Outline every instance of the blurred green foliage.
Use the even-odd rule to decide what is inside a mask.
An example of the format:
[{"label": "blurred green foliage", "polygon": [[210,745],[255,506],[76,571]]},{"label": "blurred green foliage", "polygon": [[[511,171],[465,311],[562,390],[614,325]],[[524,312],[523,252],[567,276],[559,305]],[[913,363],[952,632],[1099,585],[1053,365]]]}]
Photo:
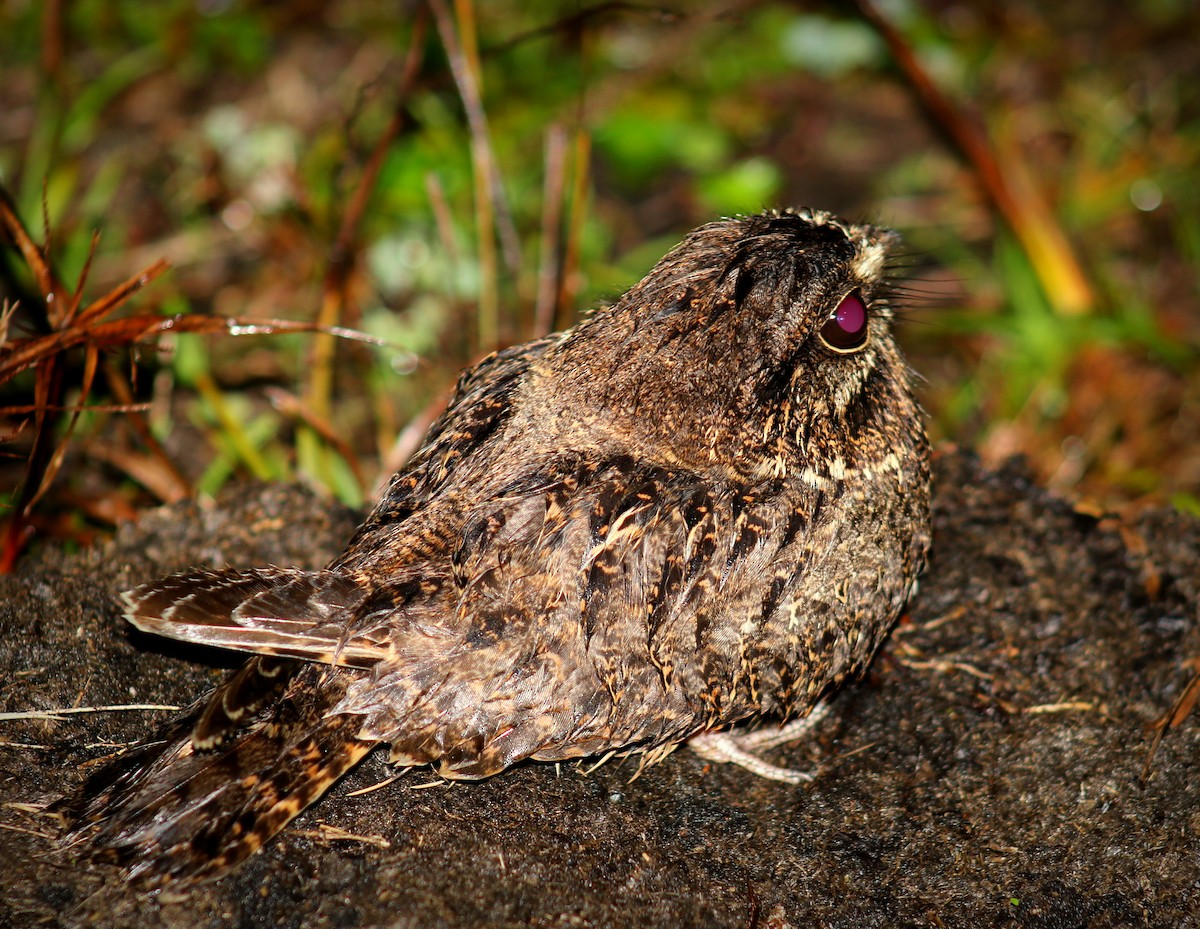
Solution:
[{"label": "blurred green foliage", "polygon": [[[358,228],[340,322],[386,339],[385,349],[340,344],[330,394],[314,401],[313,338],[178,338],[172,355],[142,352],[139,386],[200,490],[211,491],[235,474],[314,480],[355,504],[369,492],[313,428],[270,407],[262,388],[273,384],[332,412],[331,425],[366,466],[369,486],[388,465],[391,438],[428,412],[461,366],[479,355],[476,306],[488,284],[479,260],[485,236],[503,243],[506,210],[519,248],[499,272],[500,340],[513,343],[532,334],[540,279],[547,176],[562,175],[556,254],[570,306],[558,307],[557,324],[628,287],[688,227],[717,215],[807,204],[897,225],[926,264],[911,289],[933,291],[902,337],[930,381],[925,397],[938,435],[985,444],[1000,434],[1053,471],[1063,437],[1082,434],[1091,468],[1107,482],[1143,488],[1146,457],[1177,472],[1152,486],[1192,500],[1200,490],[1195,454],[1134,455],[1124,472],[1102,467],[1108,444],[1130,438],[1128,422],[1093,437],[1070,414],[1081,391],[1101,392],[1105,373],[1078,367],[1096,345],[1168,372],[1159,423],[1186,445],[1200,425],[1183,404],[1196,400],[1197,273],[1200,257],[1200,94],[1193,40],[1200,25],[1194,4],[1153,0],[1121,4],[919,4],[911,0],[880,5],[928,71],[991,136],[1018,153],[1091,277],[1098,298],[1092,312],[1067,319],[1054,311],[1021,248],[980,197],[977,180],[926,121],[874,30],[847,8],[821,4],[687,2],[676,9],[560,2],[461,4],[460,35],[478,34],[482,98],[502,191],[500,229],[478,229],[472,133],[435,23],[427,23],[421,78],[405,101],[395,93],[420,7],[356,1],[291,5],[215,0],[83,0],[63,5],[58,29],[40,2],[8,3],[1,32],[0,177],[35,230],[45,206],[61,276],[73,282],[85,264],[92,229],[103,232],[90,283],[98,291],[165,254],[177,270],[141,299],[166,311],[315,319],[341,224],[373,151],[398,103],[406,114],[404,129],[387,149]],[[116,416],[95,415],[86,442],[126,442]],[[2,279],[11,301],[29,290],[11,255]],[[564,145],[548,160],[551,126],[562,126]]]}]

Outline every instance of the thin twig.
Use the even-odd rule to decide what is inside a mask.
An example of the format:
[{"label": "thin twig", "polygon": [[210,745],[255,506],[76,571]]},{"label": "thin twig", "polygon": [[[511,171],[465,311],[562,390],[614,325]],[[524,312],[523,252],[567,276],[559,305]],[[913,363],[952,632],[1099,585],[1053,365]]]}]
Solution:
[{"label": "thin twig", "polygon": [[430,6],[437,20],[440,35],[467,115],[470,132],[473,169],[475,220],[478,256],[480,268],[480,287],[477,315],[477,347],[481,353],[495,349],[498,339],[499,303],[493,188],[493,176],[488,167],[491,154],[486,123],[477,87],[448,9],[442,0],[430,0]]},{"label": "thin twig", "polygon": [[[109,464],[145,488],[159,500],[164,503],[178,502],[191,496],[190,485],[180,479],[169,460],[159,455],[141,453],[124,447],[93,439],[85,444],[84,454],[96,461]],[[127,412],[122,408],[116,412]]]},{"label": "thin twig", "polygon": [[961,671],[982,680],[993,680],[996,676],[983,671],[968,663],[949,660],[916,660],[904,658],[897,658],[898,663],[905,667],[916,670],[931,670],[943,673],[954,671]]},{"label": "thin twig", "polygon": [[1015,147],[1005,153],[1009,167],[1005,169],[994,153],[984,132],[977,123],[966,116],[935,83],[898,30],[877,10],[871,0],[855,0],[862,16],[883,38],[893,58],[937,128],[941,130],[972,167],[984,191],[1018,238],[1042,285],[1047,301],[1062,314],[1074,315],[1088,313],[1095,303],[1092,289],[1061,226],[1023,167]]},{"label": "thin twig", "polygon": [[[440,244],[448,259],[450,280],[455,281],[459,280],[460,257],[454,229],[453,219],[441,181],[435,173],[429,171],[425,177],[425,182],[428,199],[434,214]],[[457,298],[457,292],[450,295]]]},{"label": "thin twig", "polygon": [[7,721],[41,719],[49,719],[56,720],[63,716],[69,715],[108,712],[139,711],[155,711],[160,710],[179,711],[181,707],[174,705],[152,704],[129,704],[125,705],[115,705],[57,708],[55,709],[0,713],[0,721]]},{"label": "thin twig", "polygon": [[[567,312],[576,305],[580,282],[579,269],[581,262],[583,227],[587,212],[587,202],[590,179],[591,136],[582,126],[576,130],[574,150],[574,169],[567,237],[560,284],[559,308]],[[556,321],[559,325],[565,322],[560,319]]]},{"label": "thin twig", "polygon": [[[481,280],[478,323],[478,348],[485,353],[497,347],[499,335],[499,293],[496,240],[500,240],[508,270],[515,280],[520,270],[520,247],[513,220],[504,195],[500,174],[491,143],[486,115],[482,102],[479,73],[471,63],[478,60],[474,49],[466,49],[445,0],[429,0],[468,121],[475,186],[475,206]],[[459,5],[460,13],[473,15],[469,4]],[[473,36],[473,26],[468,24],[468,30]]]},{"label": "thin twig", "polygon": [[95,301],[82,311],[74,321],[75,325],[80,328],[87,328],[90,323],[106,316],[123,304],[135,293],[152,282],[171,266],[165,259],[159,259],[148,267],[119,284],[102,297]]},{"label": "thin twig", "polygon": [[435,780],[412,786],[411,789],[415,790],[419,790],[435,788],[452,788],[459,782],[440,778]]},{"label": "thin twig", "polygon": [[360,835],[326,823],[320,823],[317,830],[299,829],[288,830],[290,835],[316,839],[322,841],[356,841],[383,849],[391,848],[391,844],[385,837],[374,835]]},{"label": "thin twig", "polygon": [[312,322],[280,319],[245,319],[237,317],[209,316],[200,314],[165,316],[154,314],[138,314],[83,328],[77,325],[42,336],[27,338],[15,343],[6,354],[0,355],[0,385],[27,368],[44,364],[69,349],[87,343],[99,348],[128,346],[168,332],[237,336],[288,333],[325,333],[342,338],[377,345],[384,344],[383,340],[359,331],[342,327],[324,327]]},{"label": "thin twig", "polygon": [[1152,725],[1155,731],[1143,763],[1140,779],[1144,784],[1149,778],[1153,760],[1167,731],[1180,723],[1192,712],[1200,698],[1200,658],[1188,662],[1193,668],[1193,674],[1187,685],[1183,689],[1169,710],[1157,719]]},{"label": "thin twig", "polygon": [[64,59],[64,48],[62,0],[44,0],[40,32],[41,40],[41,65],[44,73],[56,84],[62,84],[62,63]]},{"label": "thin twig", "polygon": [[265,392],[268,399],[276,410],[293,419],[301,421],[311,429],[336,451],[350,469],[356,483],[364,494],[368,492],[369,486],[356,455],[348,442],[338,434],[332,423],[321,417],[298,397],[282,388],[268,387]]},{"label": "thin twig", "polygon": [[893,633],[893,638],[898,639],[916,632],[926,632],[935,630],[948,623],[956,622],[964,617],[968,611],[966,606],[956,605],[943,615],[922,624],[913,623],[908,625],[902,620]]},{"label": "thin twig", "polygon": [[[104,371],[109,389],[120,402],[125,405],[128,415],[127,420],[148,452],[151,459],[159,465],[158,475],[152,478],[152,483],[147,485],[164,503],[176,502],[192,495],[192,485],[168,454],[156,437],[141,409],[134,407],[132,385],[112,364],[105,363]],[[142,473],[147,476],[145,468]]]},{"label": "thin twig", "polygon": [[[322,299],[317,318],[318,326],[334,327],[342,317],[345,309],[347,281],[356,257],[358,231],[390,148],[404,127],[406,108],[422,64],[426,24],[425,15],[419,15],[414,23],[408,51],[390,119],[367,160],[342,217],[325,272],[322,288]],[[319,337],[313,341],[311,356],[311,375],[308,382],[307,401],[310,408],[318,418],[329,420],[332,415],[332,398],[334,343],[332,339]]]},{"label": "thin twig", "polygon": [[[82,410],[79,404],[76,409],[72,411],[58,443],[42,471],[40,482],[36,491],[30,496],[24,512],[29,513],[49,488],[60,469],[70,442],[78,423]],[[99,358],[98,350],[93,346],[86,346],[84,368],[79,391],[81,401],[85,401],[90,394]]]},{"label": "thin twig", "polygon": [[55,837],[52,834],[33,830],[27,828],[5,823],[0,823],[0,828],[6,829],[12,831],[26,834],[44,839],[51,839]]},{"label": "thin twig", "polygon": [[538,288],[534,318],[533,337],[540,337],[552,331],[557,313],[561,270],[561,255],[562,217],[565,193],[566,131],[557,123],[547,129],[545,145],[545,168]]},{"label": "thin twig", "polygon": [[[122,403],[104,404],[100,403],[88,404],[79,403],[57,405],[48,407],[51,411],[60,412],[86,411],[93,413],[117,413],[126,414],[136,412],[144,412],[150,408],[150,404],[146,402],[127,404]],[[0,407],[0,415],[12,416],[33,414],[38,408],[36,404],[24,404]]]},{"label": "thin twig", "polygon": [[16,208],[5,187],[0,184],[0,225],[5,229],[20,252],[24,261],[29,268],[40,293],[48,308],[57,302],[60,306],[64,295],[61,287],[55,278],[43,250],[34,242],[17,214]]},{"label": "thin twig", "polygon": [[1099,709],[1098,705],[1092,702],[1082,701],[1067,701],[1055,703],[1042,704],[1025,707],[1022,712],[1029,715],[1050,714],[1069,712],[1090,712]]},{"label": "thin twig", "polygon": [[94,230],[90,240],[88,253],[79,274],[76,285],[71,298],[70,305],[65,317],[66,324],[73,321],[81,303],[85,284],[90,272],[100,239],[99,230]]},{"label": "thin twig", "polygon": [[351,797],[356,797],[371,793],[387,786],[394,782],[410,770],[410,768],[405,768],[401,772],[392,775],[374,784],[347,793],[346,796]]}]

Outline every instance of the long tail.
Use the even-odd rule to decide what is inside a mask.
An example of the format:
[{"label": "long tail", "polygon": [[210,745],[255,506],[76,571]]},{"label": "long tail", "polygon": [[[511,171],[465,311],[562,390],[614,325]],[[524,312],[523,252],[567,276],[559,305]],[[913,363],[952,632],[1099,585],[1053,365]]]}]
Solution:
[{"label": "long tail", "polygon": [[[93,775],[61,810],[72,824],[71,839],[88,843],[101,856],[126,866],[128,876],[159,884],[169,881],[197,882],[215,879],[256,851],[367,754],[376,743],[358,738],[359,716],[325,715],[345,691],[347,671],[258,657],[231,678],[208,700],[197,704],[156,739],[136,747]],[[247,720],[244,710],[272,688],[283,688],[282,696]]]}]

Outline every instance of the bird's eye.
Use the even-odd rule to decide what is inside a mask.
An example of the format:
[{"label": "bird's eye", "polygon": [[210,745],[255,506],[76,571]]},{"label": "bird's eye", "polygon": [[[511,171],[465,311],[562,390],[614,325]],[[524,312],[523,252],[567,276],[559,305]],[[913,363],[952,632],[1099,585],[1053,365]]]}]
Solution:
[{"label": "bird's eye", "polygon": [[842,299],[835,311],[830,315],[819,331],[820,338],[826,347],[838,353],[852,353],[862,349],[867,341],[869,319],[867,309],[862,300],[856,293],[851,293]]}]

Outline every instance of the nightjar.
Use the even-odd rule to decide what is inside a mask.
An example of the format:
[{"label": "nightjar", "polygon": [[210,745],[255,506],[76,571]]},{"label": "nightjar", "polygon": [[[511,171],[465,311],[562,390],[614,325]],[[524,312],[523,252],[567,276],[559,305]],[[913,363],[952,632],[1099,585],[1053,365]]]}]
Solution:
[{"label": "nightjar", "polygon": [[[524,759],[556,761],[616,751],[661,754],[692,738],[707,756],[753,762],[721,729],[743,720],[804,718],[830,688],[865,666],[914,590],[930,542],[928,447],[906,364],[894,344],[882,273],[894,234],[813,211],[787,211],[716,221],[694,230],[623,297],[569,330],[493,354],[463,374],[448,408],[339,557],[322,571],[273,567],[190,571],[126,592],[127,619],[143,631],[255,654],[244,667],[162,733],[95,774],[68,805],[75,835],[152,883],[214,879],[256,850],[378,744],[387,744],[395,765],[434,765],[445,778],[484,778]],[[761,773],[793,780],[793,774],[759,763]]]}]

